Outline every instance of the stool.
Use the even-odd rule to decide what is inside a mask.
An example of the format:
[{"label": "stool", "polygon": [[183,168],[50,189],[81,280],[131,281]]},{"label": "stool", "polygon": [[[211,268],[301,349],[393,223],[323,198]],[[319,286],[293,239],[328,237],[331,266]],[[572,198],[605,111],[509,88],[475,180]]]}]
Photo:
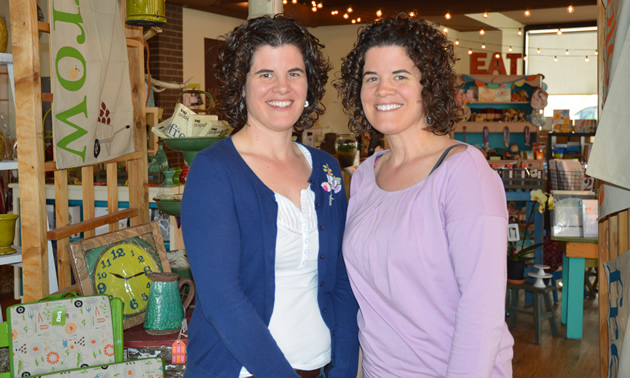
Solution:
[{"label": "stool", "polygon": [[[510,315],[510,327],[515,327],[517,313],[522,313],[532,315],[534,319],[535,335],[535,344],[541,344],[542,324],[544,320],[549,319],[550,328],[553,336],[558,336],[558,332],[555,320],[550,297],[549,295],[555,288],[551,286],[547,286],[543,288],[537,288],[530,284],[518,285],[507,283],[507,293],[508,297],[506,301],[506,310]],[[521,289],[525,291],[533,292],[533,309],[518,308],[518,294]],[[545,310],[543,313],[542,304],[544,299]]]}]

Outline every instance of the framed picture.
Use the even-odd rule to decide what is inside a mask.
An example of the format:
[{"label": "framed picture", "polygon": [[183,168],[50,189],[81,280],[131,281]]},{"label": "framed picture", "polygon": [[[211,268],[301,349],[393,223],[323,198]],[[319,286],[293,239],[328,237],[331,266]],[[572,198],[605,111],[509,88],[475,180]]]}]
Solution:
[{"label": "framed picture", "polygon": [[508,241],[514,242],[520,240],[519,229],[519,228],[518,224],[514,223],[515,224],[509,224],[508,227]]},{"label": "framed picture", "polygon": [[73,267],[80,294],[86,296],[100,294],[107,295],[111,298],[120,298],[123,302],[124,329],[143,323],[148,302],[150,283],[148,272],[171,272],[159,227],[156,221],[146,224],[124,229],[91,238],[69,243],[68,247],[72,257]]}]

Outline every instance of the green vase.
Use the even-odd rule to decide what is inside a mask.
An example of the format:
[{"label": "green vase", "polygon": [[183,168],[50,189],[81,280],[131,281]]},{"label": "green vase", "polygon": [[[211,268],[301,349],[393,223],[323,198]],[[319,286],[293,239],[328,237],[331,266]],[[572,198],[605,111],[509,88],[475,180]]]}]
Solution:
[{"label": "green vase", "polygon": [[17,218],[20,216],[13,214],[0,214],[0,255],[6,255],[11,254],[17,251],[11,247],[15,237],[15,229]]}]

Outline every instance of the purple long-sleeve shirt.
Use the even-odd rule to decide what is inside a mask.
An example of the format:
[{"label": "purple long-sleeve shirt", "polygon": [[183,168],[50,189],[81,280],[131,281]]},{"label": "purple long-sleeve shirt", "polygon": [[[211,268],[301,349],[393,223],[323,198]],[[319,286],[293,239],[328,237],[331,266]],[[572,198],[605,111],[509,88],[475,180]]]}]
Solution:
[{"label": "purple long-sleeve shirt", "polygon": [[502,183],[476,148],[468,146],[467,150],[453,155],[425,179],[406,189],[391,192],[380,189],[375,181],[374,168],[375,154],[361,165],[353,175],[343,251],[352,287],[360,306],[358,318],[360,342],[364,353],[363,368],[366,377],[512,377],[513,339],[505,323],[507,220],[506,200]]}]

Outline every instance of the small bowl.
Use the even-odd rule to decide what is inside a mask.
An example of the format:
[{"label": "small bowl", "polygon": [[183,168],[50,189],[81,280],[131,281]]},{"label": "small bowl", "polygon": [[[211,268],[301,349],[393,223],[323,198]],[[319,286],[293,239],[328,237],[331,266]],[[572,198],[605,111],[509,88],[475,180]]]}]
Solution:
[{"label": "small bowl", "polygon": [[153,198],[159,210],[166,214],[179,217],[181,209],[181,199],[167,199]]},{"label": "small bowl", "polygon": [[225,139],[225,137],[184,137],[180,138],[162,138],[162,140],[166,146],[172,150],[182,152],[187,165],[190,166],[197,153],[205,148]]}]

